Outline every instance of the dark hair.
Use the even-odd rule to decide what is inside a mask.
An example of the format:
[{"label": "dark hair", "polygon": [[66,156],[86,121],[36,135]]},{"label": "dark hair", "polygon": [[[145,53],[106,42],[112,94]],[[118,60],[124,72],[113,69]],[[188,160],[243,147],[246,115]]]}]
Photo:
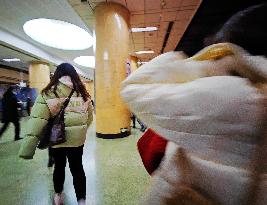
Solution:
[{"label": "dark hair", "polygon": [[240,46],[246,50],[253,55],[263,55],[267,56],[267,35],[266,31],[267,25],[267,4],[266,3],[254,6],[253,6],[246,9],[238,12],[231,17],[213,37],[207,37],[204,41],[205,45],[215,43],[228,42],[233,43]]},{"label": "dark hair", "polygon": [[56,70],[49,84],[42,90],[42,94],[48,94],[48,92],[52,89],[57,98],[58,96],[57,92],[56,92],[59,81],[60,78],[64,76],[69,76],[71,79],[73,86],[74,90],[77,92],[78,96],[81,95],[84,101],[88,101],[87,100],[90,96],[85,87],[80,79],[80,78],[75,69],[71,64],[67,63],[63,63],[59,65],[58,65]]},{"label": "dark hair", "polygon": [[4,97],[13,95],[13,93],[12,93],[15,88],[16,87],[11,86],[9,87],[8,88],[4,94],[3,97],[4,95]]},{"label": "dark hair", "polygon": [[11,86],[10,85],[6,91],[6,93],[10,93],[16,88],[12,86]]}]

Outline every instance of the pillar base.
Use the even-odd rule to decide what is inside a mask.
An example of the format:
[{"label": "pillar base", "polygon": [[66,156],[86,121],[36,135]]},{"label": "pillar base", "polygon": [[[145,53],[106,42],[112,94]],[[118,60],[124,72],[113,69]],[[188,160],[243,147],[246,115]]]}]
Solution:
[{"label": "pillar base", "polygon": [[96,133],[96,137],[104,139],[112,139],[123,138],[128,136],[132,133],[129,131],[125,132],[124,132],[116,134],[108,134]]}]

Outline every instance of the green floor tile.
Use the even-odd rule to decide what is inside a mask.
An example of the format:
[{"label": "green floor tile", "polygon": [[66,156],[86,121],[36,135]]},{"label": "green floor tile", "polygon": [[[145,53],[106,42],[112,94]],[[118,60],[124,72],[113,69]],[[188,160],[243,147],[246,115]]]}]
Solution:
[{"label": "green floor tile", "polygon": [[[108,140],[95,138],[95,127],[94,123],[89,129],[83,157],[85,171],[87,179],[87,205],[135,205],[139,204],[140,199],[143,195],[148,185],[149,177],[144,168],[136,148],[136,143],[141,134],[137,129],[133,129],[131,136],[122,139]],[[47,168],[47,151],[37,150],[33,160],[26,161],[18,158],[17,154],[21,141],[14,141],[14,128],[12,124],[0,139],[0,205],[50,205],[53,194],[52,173],[52,169]],[[72,184],[72,178],[68,167],[66,170],[66,179],[64,188],[66,205],[72,205],[77,204],[74,191]],[[25,132],[25,125],[27,118],[21,119],[21,137]]]}]

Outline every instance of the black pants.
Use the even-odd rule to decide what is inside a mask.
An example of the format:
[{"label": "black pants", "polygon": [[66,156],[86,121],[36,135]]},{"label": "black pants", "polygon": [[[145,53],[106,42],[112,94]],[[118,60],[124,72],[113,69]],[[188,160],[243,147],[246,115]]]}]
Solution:
[{"label": "black pants", "polygon": [[136,128],[136,116],[132,114],[131,118],[133,123],[133,128]]},{"label": "black pants", "polygon": [[10,122],[12,122],[14,124],[15,128],[15,140],[20,138],[20,125],[19,120],[13,120],[15,121],[8,121],[4,122],[4,124],[0,131],[0,136],[4,133],[8,126]]},{"label": "black pants", "polygon": [[53,148],[51,149],[55,162],[55,164],[53,176],[54,188],[56,193],[60,193],[63,191],[63,187],[65,178],[65,173],[66,159],[68,159],[70,170],[72,174],[73,178],[73,183],[76,195],[77,200],[84,199],[85,199],[86,195],[86,179],[82,163],[83,147],[83,145],[79,147],[76,147]]},{"label": "black pants", "polygon": [[141,131],[146,129],[146,125],[141,121],[133,114],[132,114],[131,118],[133,122],[133,128],[136,128],[136,119],[137,121],[141,127],[140,129]]}]

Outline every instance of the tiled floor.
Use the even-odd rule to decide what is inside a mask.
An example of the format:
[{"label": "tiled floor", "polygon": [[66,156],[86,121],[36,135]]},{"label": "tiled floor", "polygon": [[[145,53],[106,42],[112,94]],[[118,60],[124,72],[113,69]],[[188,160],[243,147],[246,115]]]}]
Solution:
[{"label": "tiled floor", "polygon": [[[93,124],[88,130],[88,136],[85,145],[83,160],[85,172],[87,177],[87,205],[138,205],[145,191],[149,181],[149,177],[144,169],[136,148],[136,143],[141,134],[137,129],[132,129],[132,135],[124,139],[107,140],[95,138],[95,127]],[[47,168],[47,151],[37,150],[33,160],[23,160],[18,158],[17,154],[21,141],[13,142],[13,125],[11,125],[7,131],[0,139],[0,205],[50,205],[53,194],[52,173],[52,168]],[[72,184],[72,177],[68,167],[66,170],[66,179],[64,189],[66,205],[73,205],[77,204],[74,191]],[[27,119],[22,119],[22,137],[24,133],[25,123]]]}]

